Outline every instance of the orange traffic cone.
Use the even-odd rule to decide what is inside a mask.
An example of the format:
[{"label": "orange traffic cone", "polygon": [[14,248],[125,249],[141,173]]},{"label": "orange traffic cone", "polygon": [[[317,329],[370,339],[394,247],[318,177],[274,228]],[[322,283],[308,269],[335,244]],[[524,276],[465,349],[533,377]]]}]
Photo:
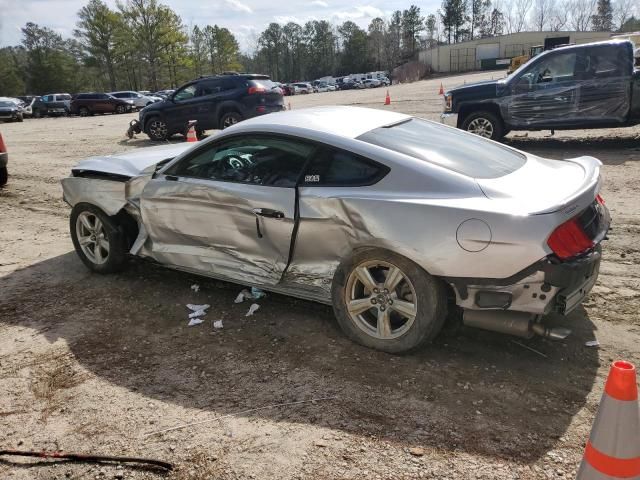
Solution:
[{"label": "orange traffic cone", "polygon": [[442,83],[440,84],[439,95],[444,95],[443,83],[442,85]]},{"label": "orange traffic cone", "polygon": [[389,105],[391,104],[391,100],[390,95],[388,90],[387,89],[384,105]]},{"label": "orange traffic cone", "polygon": [[188,131],[187,136],[187,142],[196,142],[198,141],[196,132],[195,127],[195,125],[191,125]]},{"label": "orange traffic cone", "polygon": [[634,365],[625,361],[615,361],[611,368],[600,404],[576,479],[581,480],[603,480],[640,478],[640,418],[638,406],[638,392],[636,380],[636,373]]}]

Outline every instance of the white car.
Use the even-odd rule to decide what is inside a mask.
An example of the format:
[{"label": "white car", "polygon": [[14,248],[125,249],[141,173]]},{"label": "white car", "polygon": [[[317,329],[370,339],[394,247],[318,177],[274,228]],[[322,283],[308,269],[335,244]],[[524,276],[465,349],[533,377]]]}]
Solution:
[{"label": "white car", "polygon": [[62,183],[65,201],[71,205],[70,234],[79,257],[91,271],[109,274],[125,267],[127,255],[149,258],[168,267],[332,305],[340,325],[349,337],[363,345],[394,353],[414,350],[435,337],[447,319],[461,318],[465,325],[528,337],[534,334],[563,339],[570,331],[545,327],[541,317],[551,313],[565,315],[575,309],[595,284],[610,217],[599,192],[601,185],[600,162],[592,156],[551,161],[439,123],[389,111],[342,106],[293,110],[255,117],[234,125],[203,141],[146,148],[83,160]]},{"label": "white car", "polygon": [[381,83],[379,80],[375,79],[366,79],[362,82],[365,88],[373,88],[378,87],[382,84]]},{"label": "white car", "polygon": [[317,84],[314,88],[315,91],[319,93],[329,91],[329,85],[325,83],[319,83],[321,84]]},{"label": "white car", "polygon": [[110,95],[128,102],[135,108],[140,109],[145,107],[151,104],[162,100],[162,98],[158,97],[143,95],[137,92],[133,91],[120,91],[116,92],[109,92]]},{"label": "white car", "polygon": [[292,83],[294,84],[290,84],[295,88],[295,93],[298,94],[306,94],[313,93],[313,87],[308,83]]}]

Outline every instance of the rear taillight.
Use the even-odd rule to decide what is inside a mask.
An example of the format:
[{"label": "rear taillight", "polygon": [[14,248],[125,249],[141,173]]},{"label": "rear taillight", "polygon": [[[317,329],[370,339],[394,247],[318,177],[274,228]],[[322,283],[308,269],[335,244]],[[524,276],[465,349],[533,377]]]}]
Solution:
[{"label": "rear taillight", "polygon": [[253,87],[249,87],[247,93],[251,95],[252,94],[266,93],[266,88],[257,86],[251,86]]},{"label": "rear taillight", "polygon": [[257,106],[256,109],[257,112],[262,113],[266,112],[266,107],[263,105],[259,106]]},{"label": "rear taillight", "polygon": [[0,134],[0,153],[4,153],[7,151],[3,139],[1,132]]},{"label": "rear taillight", "polygon": [[578,218],[575,217],[557,227],[548,238],[547,243],[553,252],[561,259],[566,259],[574,257],[591,249],[594,245],[593,240],[589,238],[578,222]]}]

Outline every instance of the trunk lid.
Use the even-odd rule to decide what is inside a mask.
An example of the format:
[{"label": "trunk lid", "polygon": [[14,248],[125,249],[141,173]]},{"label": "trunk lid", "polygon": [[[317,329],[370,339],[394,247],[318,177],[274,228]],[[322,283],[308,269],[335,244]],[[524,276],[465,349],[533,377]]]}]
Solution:
[{"label": "trunk lid", "polygon": [[595,158],[586,156],[567,160],[551,160],[527,154],[527,161],[522,167],[510,174],[495,179],[477,179],[478,184],[488,198],[501,202],[511,210],[523,214],[536,215],[563,211],[568,215],[577,214],[593,202],[600,187],[600,161]]}]

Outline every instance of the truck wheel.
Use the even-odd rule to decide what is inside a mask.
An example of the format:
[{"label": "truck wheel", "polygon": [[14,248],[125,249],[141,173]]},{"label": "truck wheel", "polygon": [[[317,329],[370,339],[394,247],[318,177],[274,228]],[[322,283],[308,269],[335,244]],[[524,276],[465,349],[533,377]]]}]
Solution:
[{"label": "truck wheel", "polygon": [[337,270],[332,283],[332,301],[335,314],[342,329],[350,339],[367,347],[395,354],[406,353],[415,350],[433,339],[441,330],[447,314],[447,301],[445,285],[438,279],[433,277],[409,259],[388,251],[376,248],[372,248],[359,251],[341,263]]},{"label": "truck wheel", "polygon": [[239,113],[234,111],[230,111],[223,114],[219,122],[221,129],[225,129],[241,121],[243,117]]},{"label": "truck wheel", "polygon": [[146,132],[150,139],[156,141],[161,141],[165,140],[168,136],[168,128],[167,123],[162,120],[158,117],[154,117],[149,119],[146,125]]},{"label": "truck wheel", "polygon": [[2,187],[6,185],[8,180],[8,171],[7,167],[1,167],[0,170],[0,187]]},{"label": "truck wheel", "polygon": [[492,140],[500,140],[504,135],[504,127],[500,118],[493,113],[486,111],[480,111],[469,114],[464,120],[461,127],[464,130]]}]

